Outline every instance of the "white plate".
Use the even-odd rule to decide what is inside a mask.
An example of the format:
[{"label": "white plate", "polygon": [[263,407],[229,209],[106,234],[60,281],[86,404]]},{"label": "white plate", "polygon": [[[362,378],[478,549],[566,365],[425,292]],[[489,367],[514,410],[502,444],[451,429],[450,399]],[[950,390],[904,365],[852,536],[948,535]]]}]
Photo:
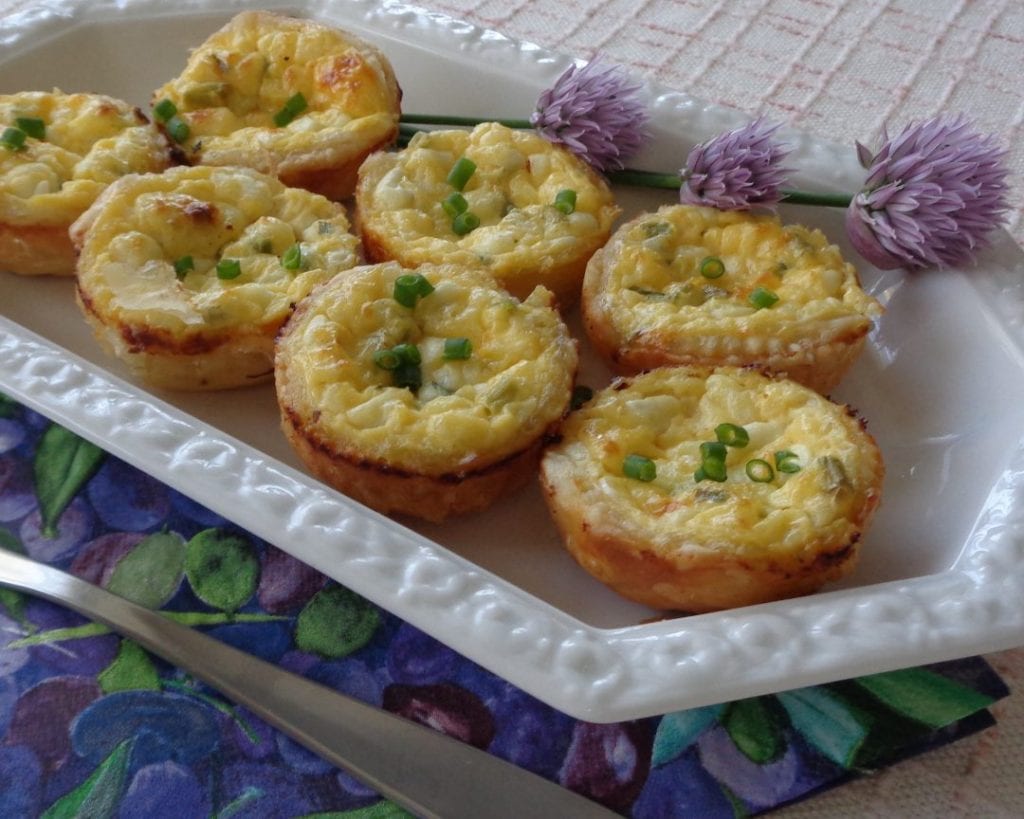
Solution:
[{"label": "white plate", "polygon": [[[409,529],[353,503],[303,473],[279,431],[272,387],[209,395],[153,394],[128,381],[121,366],[100,353],[73,304],[71,280],[29,280],[0,272],[0,388],[337,579],[553,706],[592,722],[626,719],[1022,644],[1024,635],[1024,254],[1002,232],[977,269],[909,275],[860,267],[864,284],[888,306],[866,352],[837,395],[864,414],[887,459],[885,496],[856,573],[840,587],[810,597],[708,615],[667,619],[618,598],[579,569],[563,550],[535,487],[484,513],[450,524]],[[3,23],[0,93],[43,88],[106,92],[146,107],[151,90],[181,70],[187,50],[247,3],[182,1],[170,14],[159,0],[80,2],[52,0]],[[407,6],[363,0],[336,3],[309,0],[287,7],[297,13],[339,23],[382,45],[395,64],[409,111],[523,117],[569,61],[533,46]],[[655,142],[633,165],[665,170],[678,168],[691,144],[742,122],[739,114],[652,86]],[[853,191],[861,178],[852,147],[825,144],[788,132],[803,187]],[[783,208],[783,217],[819,226],[854,259],[843,237],[841,214],[824,209]],[[621,191],[627,214],[671,200],[670,194]],[[598,387],[608,374],[591,360],[582,380]]]}]

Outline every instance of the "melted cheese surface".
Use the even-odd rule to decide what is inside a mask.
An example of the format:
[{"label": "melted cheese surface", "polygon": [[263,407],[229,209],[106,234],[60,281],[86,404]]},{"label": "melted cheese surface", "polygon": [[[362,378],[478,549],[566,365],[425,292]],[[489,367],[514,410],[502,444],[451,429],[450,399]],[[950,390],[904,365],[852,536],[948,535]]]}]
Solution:
[{"label": "melted cheese surface", "polygon": [[88,208],[107,185],[126,174],[161,171],[169,162],[167,146],[163,139],[138,110],[124,102],[96,94],[54,92],[28,92],[0,96],[0,130],[14,126],[18,118],[41,119],[46,127],[43,140],[27,137],[22,150],[13,151],[0,147],[0,220],[17,225],[67,225]]},{"label": "melted cheese surface", "polygon": [[[397,124],[400,94],[389,65],[378,51],[349,33],[318,23],[264,12],[242,12],[192,52],[183,72],[154,93],[153,102],[170,99],[192,132],[183,146],[194,159],[219,164],[218,157],[248,156],[246,164],[271,173],[279,163],[288,165],[288,154],[305,154],[344,149],[345,144],[366,148],[385,138]],[[277,126],[273,119],[289,99],[300,92],[309,106],[285,126]]]},{"label": "melted cheese surface", "polygon": [[[544,456],[567,460],[591,512],[613,528],[643,535],[639,540],[669,549],[682,544],[706,550],[745,550],[762,554],[785,554],[817,540],[842,544],[853,527],[852,522],[878,475],[875,446],[846,409],[793,382],[770,379],[753,371],[725,367],[710,374],[686,368],[664,368],[641,375],[605,389],[580,410],[571,413],[562,429],[563,440]],[[749,433],[749,443],[742,448],[727,447],[727,481],[694,480],[701,463],[700,444],[716,440],[715,427],[724,422],[740,425]],[[752,481],[744,470],[749,459],[762,459],[773,465],[776,451],[794,452],[799,472],[777,472],[768,484]],[[624,476],[623,460],[632,453],[654,460],[657,476],[649,483]]]},{"label": "melted cheese surface", "polygon": [[[497,123],[483,123],[470,131],[450,130],[417,133],[405,150],[394,154],[379,154],[372,158],[372,186],[360,186],[358,202],[362,219],[373,232],[386,238],[395,258],[408,266],[441,261],[485,268],[500,279],[522,270],[547,270],[574,256],[588,256],[609,232],[618,212],[609,187],[580,160],[532,132],[509,129]],[[442,203],[455,189],[446,181],[450,170],[462,156],[474,161],[476,169],[461,192],[481,225],[463,236],[457,235]],[[553,206],[556,197],[562,189],[576,191],[575,211],[566,215]]]},{"label": "melted cheese surface", "polygon": [[[287,357],[289,387],[319,416],[315,424],[344,451],[359,453],[363,457],[433,475],[473,468],[514,453],[543,433],[567,409],[577,362],[576,345],[552,303],[550,292],[538,287],[523,303],[508,295],[487,274],[450,265],[418,269],[436,289],[408,309],[393,299],[395,277],[408,272],[394,262],[358,268],[321,289],[307,300],[286,327],[277,355]],[[421,354],[422,386],[417,392],[393,384],[392,374],[373,363],[374,352],[403,343],[417,344]],[[473,351],[467,360],[446,360],[443,355],[446,338],[469,338]]]},{"label": "melted cheese surface", "polygon": [[[602,311],[624,340],[643,333],[670,337],[689,332],[707,337],[727,337],[739,334],[771,336],[778,342],[797,341],[810,333],[823,342],[869,325],[871,317],[882,312],[876,301],[861,289],[855,270],[821,232],[796,225],[783,225],[777,217],[673,204],[639,217],[618,230],[604,253],[604,287],[599,297]],[[776,304],[760,309],[747,300],[759,286],[778,296]],[[707,278],[700,272],[701,262],[711,256],[722,261],[726,272],[717,278]]]},{"label": "melted cheese surface", "polygon": [[[340,206],[316,194],[286,187],[274,178],[245,168],[178,167],[161,174],[133,176],[112,187],[72,230],[83,233],[78,279],[97,313],[115,316],[122,321],[180,332],[191,329],[214,330],[252,324],[279,324],[314,286],[359,263],[358,243]],[[230,280],[218,277],[215,265],[223,259],[238,260],[242,274]],[[283,254],[297,242],[301,249],[301,266],[296,271],[284,268]],[[178,279],[174,262],[191,255],[195,267]]]}]

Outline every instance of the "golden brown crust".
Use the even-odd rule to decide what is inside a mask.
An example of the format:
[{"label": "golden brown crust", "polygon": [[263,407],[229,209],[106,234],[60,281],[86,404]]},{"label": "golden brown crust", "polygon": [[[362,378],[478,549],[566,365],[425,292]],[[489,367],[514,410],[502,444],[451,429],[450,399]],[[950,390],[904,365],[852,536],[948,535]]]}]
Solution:
[{"label": "golden brown crust", "polygon": [[[360,262],[357,238],[351,233],[342,206],[305,190],[286,187],[278,179],[244,168],[184,167],[157,174],[129,176],[110,186],[71,229],[72,239],[79,245],[77,302],[103,349],[122,360],[136,377],[155,387],[179,390],[204,390],[242,387],[270,380],[273,372],[274,337],[295,304],[317,284]],[[238,264],[237,275],[221,276],[217,268],[221,262]],[[289,253],[297,252],[295,263],[285,263]],[[186,269],[176,269],[182,259],[191,260]]]},{"label": "golden brown crust", "polygon": [[41,225],[29,226],[0,223],[0,268],[23,275],[73,275],[76,253],[68,234],[68,225]]},{"label": "golden brown crust", "polygon": [[[756,366],[785,376],[825,394],[835,387],[860,354],[880,306],[860,289],[855,271],[818,232],[780,224],[777,219],[672,205],[652,214],[642,214],[619,228],[606,246],[591,257],[582,286],[581,312],[585,330],[596,351],[618,374],[627,375],[663,366]],[[728,270],[720,279],[705,279],[695,271],[700,258],[722,255]],[[754,310],[746,299],[757,285],[778,291],[779,301],[768,309]]]},{"label": "golden brown crust", "polygon": [[[435,289],[411,307],[398,304],[393,296],[395,278],[407,272],[394,262],[360,267],[320,288],[300,303],[277,339],[275,382],[284,433],[304,464],[322,480],[359,501],[386,514],[409,515],[436,522],[487,507],[502,496],[522,486],[536,471],[542,442],[554,431],[567,409],[577,362],[576,344],[553,307],[551,294],[539,289],[523,304],[512,298],[486,273],[445,265],[418,268]],[[397,343],[415,344],[420,358],[421,387],[397,386],[391,373],[377,365],[374,354]],[[467,358],[450,359],[441,352],[451,338],[469,339],[473,350]]]},{"label": "golden brown crust", "polygon": [[[289,186],[305,188],[337,201],[352,195],[359,165],[372,152],[394,143],[402,93],[388,59],[379,48],[347,31],[314,21],[263,11],[241,12],[193,51],[182,73],[154,93],[153,103],[169,99],[190,131],[181,148],[190,163],[222,166],[241,165],[274,175]],[[291,98],[301,94],[306,106],[288,123],[273,120]]]},{"label": "golden brown crust", "polygon": [[[453,262],[486,270],[508,291],[522,300],[539,285],[554,293],[561,311],[576,305],[588,258],[606,242],[619,211],[606,181],[583,161],[532,133],[512,130],[496,123],[483,123],[472,131],[439,131],[419,133],[405,150],[397,153],[376,153],[360,167],[356,195],[356,222],[368,259],[379,262],[392,260],[410,268],[426,263]],[[463,191],[470,211],[480,217],[480,226],[462,236],[453,233],[451,216],[443,212],[442,201],[454,191],[445,180],[451,165],[463,154],[478,165]],[[562,215],[552,204],[559,189],[573,190],[578,198],[575,212]]]},{"label": "golden brown crust", "polygon": [[[566,421],[560,441],[551,445],[542,459],[541,485],[550,510],[568,551],[592,575],[629,599],[659,609],[696,613],[754,604],[811,593],[849,573],[856,564],[861,539],[880,502],[884,467],[877,446],[853,411],[831,404],[795,383],[728,368],[717,370],[666,367],[616,384]],[[725,418],[749,424],[752,442],[748,451],[730,451],[730,474],[724,483],[692,479],[700,438],[714,440],[712,426]],[[776,474],[770,484],[751,483],[742,469],[746,458],[770,458],[770,450],[791,447],[795,430],[808,441],[801,451],[802,469],[793,475]],[[656,460],[658,476],[650,485],[623,477],[620,467],[625,455],[638,450]],[[842,476],[842,486],[829,485],[829,468]],[[702,389],[698,382],[710,376],[719,382]],[[629,428],[639,417],[648,430]],[[780,410],[753,409],[751,402]]]}]

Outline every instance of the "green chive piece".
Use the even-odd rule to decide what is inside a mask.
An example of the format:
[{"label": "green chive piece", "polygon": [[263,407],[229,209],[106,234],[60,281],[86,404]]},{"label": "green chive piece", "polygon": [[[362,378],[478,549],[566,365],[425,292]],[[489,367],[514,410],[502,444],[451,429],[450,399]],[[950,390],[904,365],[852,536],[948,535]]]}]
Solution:
[{"label": "green chive piece", "polygon": [[301,244],[295,243],[286,249],[281,258],[282,267],[287,270],[295,271],[301,269],[304,261],[303,257]]},{"label": "green chive piece", "polygon": [[17,117],[15,120],[15,125],[28,136],[40,140],[44,140],[46,127],[43,119],[32,117]]},{"label": "green chive piece", "polygon": [[645,482],[653,481],[656,477],[656,466],[653,460],[637,454],[630,454],[624,459],[622,467],[623,474],[629,478]]},{"label": "green chive piece", "polygon": [[769,308],[779,301],[779,296],[774,292],[763,287],[757,287],[748,295],[748,302],[757,309]]},{"label": "green chive piece", "polygon": [[800,471],[802,467],[799,463],[797,454],[788,450],[776,451],[774,457],[776,470],[783,473],[794,473]]},{"label": "green chive piece", "polygon": [[700,274],[706,278],[711,279],[715,279],[721,277],[725,272],[725,266],[720,258],[713,256],[708,256],[701,260],[699,267]]},{"label": "green chive piece", "polygon": [[0,143],[7,149],[13,151],[19,151],[24,149],[27,136],[25,132],[17,128],[12,127],[8,127],[0,135]]},{"label": "green chive piece", "polygon": [[570,410],[577,410],[592,399],[594,394],[593,389],[585,385],[576,385],[573,390],[570,403]]},{"label": "green chive piece", "polygon": [[411,308],[415,306],[418,299],[426,296],[433,292],[434,288],[425,277],[420,274],[403,274],[396,278],[393,291],[393,298],[403,306]]},{"label": "green chive piece", "polygon": [[155,104],[153,110],[154,117],[159,121],[166,123],[179,112],[177,107],[170,99],[164,98]]},{"label": "green chive piece", "polygon": [[190,134],[190,129],[187,123],[182,119],[175,115],[165,122],[165,127],[167,132],[174,141],[180,144],[185,142],[188,138]]},{"label": "green chive piece", "polygon": [[194,261],[192,255],[187,255],[177,259],[174,263],[174,270],[177,278],[180,280],[184,278],[188,272],[195,269]]},{"label": "green chive piece", "polygon": [[766,461],[762,459],[751,459],[746,463],[745,470],[747,475],[752,481],[760,483],[768,483],[773,480],[775,473],[771,465]]},{"label": "green chive piece", "polygon": [[749,433],[741,426],[729,423],[721,423],[715,429],[715,434],[718,441],[728,447],[746,447],[749,443]]},{"label": "green chive piece", "polygon": [[577,195],[575,190],[569,189],[563,189],[556,194],[553,205],[558,210],[564,214],[568,215],[574,212],[576,207]]},{"label": "green chive piece", "polygon": [[422,373],[419,364],[402,363],[393,371],[394,385],[403,388],[407,388],[415,392],[422,386]]},{"label": "green chive piece", "polygon": [[470,211],[466,211],[457,215],[452,222],[452,229],[455,234],[461,236],[468,234],[478,227],[480,223],[479,217]]},{"label": "green chive piece", "polygon": [[472,351],[472,344],[469,338],[462,337],[445,339],[443,353],[443,358],[447,360],[465,360],[470,358]]},{"label": "green chive piece", "polygon": [[466,157],[460,157],[456,162],[449,173],[447,178],[447,182],[458,191],[462,191],[475,171],[477,167],[473,161]]},{"label": "green chive piece", "polygon": [[727,478],[727,469],[724,460],[720,460],[712,458],[708,458],[703,461],[699,470],[703,475],[703,477],[717,482],[724,482]]},{"label": "green chive piece", "polygon": [[374,350],[373,359],[375,365],[385,370],[391,371],[397,369],[402,362],[399,356],[391,349]]},{"label": "green chive piece", "polygon": [[278,127],[283,127],[289,124],[301,113],[309,106],[303,94],[301,92],[295,94],[287,100],[282,108],[274,115],[273,120]]},{"label": "green chive piece", "polygon": [[239,260],[235,259],[220,259],[216,265],[216,273],[218,278],[224,280],[234,279],[241,275],[241,265]]},{"label": "green chive piece", "polygon": [[458,192],[452,192],[446,199],[442,201],[442,207],[450,218],[454,219],[468,210],[468,203],[464,196]]},{"label": "green chive piece", "polygon": [[727,452],[725,444],[719,441],[713,442],[705,442],[700,445],[700,453],[702,460],[719,460],[724,462]]},{"label": "green chive piece", "polygon": [[422,360],[420,350],[415,344],[407,343],[400,343],[391,349],[399,359],[402,364],[419,365]]}]

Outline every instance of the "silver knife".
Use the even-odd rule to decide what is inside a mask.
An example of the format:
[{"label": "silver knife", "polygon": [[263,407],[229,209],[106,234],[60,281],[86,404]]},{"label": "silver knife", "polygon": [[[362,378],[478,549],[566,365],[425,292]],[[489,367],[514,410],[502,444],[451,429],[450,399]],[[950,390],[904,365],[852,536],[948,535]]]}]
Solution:
[{"label": "silver knife", "polygon": [[64,605],[130,638],[163,659],[193,674],[325,759],[351,773],[384,796],[417,815],[442,819],[585,817],[589,819],[618,816],[602,806],[545,779],[469,745],[311,681],[227,645],[67,573],[18,554],[0,549],[0,584]]}]

